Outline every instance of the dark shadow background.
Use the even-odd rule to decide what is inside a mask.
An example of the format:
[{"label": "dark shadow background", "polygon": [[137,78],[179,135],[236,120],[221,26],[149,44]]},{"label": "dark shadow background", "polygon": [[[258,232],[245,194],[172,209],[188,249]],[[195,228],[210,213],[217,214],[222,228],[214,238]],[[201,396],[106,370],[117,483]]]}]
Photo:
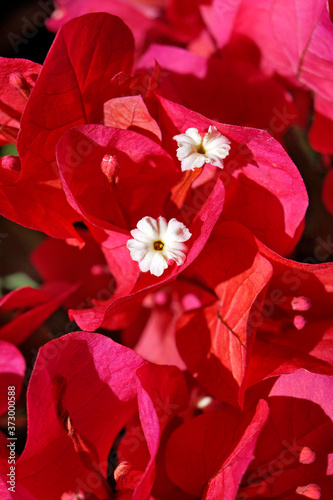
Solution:
[{"label": "dark shadow background", "polygon": [[53,40],[55,35],[42,26],[43,21],[47,19],[54,9],[52,0],[35,0],[31,1],[27,0],[12,0],[9,2],[1,2],[0,7],[1,30],[0,45],[0,55],[3,57],[11,57],[26,58],[38,63],[42,64]]},{"label": "dark shadow background", "polygon": [[[42,64],[54,39],[55,35],[47,30],[43,25],[54,9],[52,0],[10,0],[10,2],[0,2],[1,35],[0,40],[0,56],[10,58],[24,58]],[[14,273],[23,273],[38,281],[38,277],[29,260],[29,254],[43,238],[42,234],[22,227],[0,216],[0,277],[8,276]],[[1,156],[8,154],[16,154],[15,149],[11,150],[10,148],[1,150]]]}]

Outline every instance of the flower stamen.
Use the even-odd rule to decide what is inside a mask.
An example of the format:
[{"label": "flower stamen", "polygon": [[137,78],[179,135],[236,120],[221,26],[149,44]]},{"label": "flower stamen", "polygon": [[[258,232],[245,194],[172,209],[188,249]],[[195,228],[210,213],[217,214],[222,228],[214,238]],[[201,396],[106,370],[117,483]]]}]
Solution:
[{"label": "flower stamen", "polygon": [[162,251],[164,247],[164,243],[160,241],[155,241],[153,245],[154,246],[154,250],[158,251]]}]

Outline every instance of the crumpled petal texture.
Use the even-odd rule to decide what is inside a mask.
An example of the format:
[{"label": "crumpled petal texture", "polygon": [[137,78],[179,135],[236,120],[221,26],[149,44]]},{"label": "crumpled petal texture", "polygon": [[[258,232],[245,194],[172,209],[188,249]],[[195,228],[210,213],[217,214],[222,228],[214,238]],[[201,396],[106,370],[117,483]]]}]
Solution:
[{"label": "crumpled petal texture", "polygon": [[[85,489],[89,491],[89,480],[93,482],[97,492],[107,495],[107,487],[105,479],[108,455],[114,440],[124,425],[136,413],[136,370],[146,362],[132,351],[111,341],[103,336],[80,333],[67,334],[60,339],[50,342],[41,349],[29,387],[28,402],[29,433],[26,447],[16,466],[17,481],[39,499],[47,497],[51,500],[59,498],[64,491],[76,491],[80,480]],[[68,418],[74,431],[70,434]],[[91,412],[87,419],[87,407],[91,407]],[[62,471],[66,469],[67,473],[65,478]]]}]

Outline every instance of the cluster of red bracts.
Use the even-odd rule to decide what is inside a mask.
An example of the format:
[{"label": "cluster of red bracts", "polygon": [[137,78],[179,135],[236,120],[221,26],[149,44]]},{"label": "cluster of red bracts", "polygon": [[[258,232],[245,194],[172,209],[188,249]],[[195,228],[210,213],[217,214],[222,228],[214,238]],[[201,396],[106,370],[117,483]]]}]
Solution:
[{"label": "cluster of red bracts", "polygon": [[[7,489],[8,457],[6,435],[0,434],[0,493],[3,500],[111,500],[192,500],[299,499],[330,500],[333,489],[333,266],[328,260],[333,251],[326,241],[307,263],[290,259],[302,234],[308,198],[301,174],[285,150],[285,132],[294,127],[309,133],[309,141],[328,169],[322,199],[332,213],[331,132],[333,128],[333,28],[325,1],[311,0],[301,6],[294,0],[158,2],[127,3],[98,1],[100,13],[89,13],[92,2],[58,1],[57,15],[48,23],[55,29],[63,22],[43,66],[21,59],[0,59],[0,144],[16,143],[18,155],[3,157],[0,172],[0,211],[7,219],[48,235],[30,257],[44,283],[37,290],[26,286],[0,298],[1,311],[7,318],[0,330],[1,415],[6,413],[7,385],[16,387],[17,397],[27,384],[27,441],[21,455],[16,457],[16,491]],[[42,345],[28,378],[20,345],[62,305],[70,317],[62,336]]]}]

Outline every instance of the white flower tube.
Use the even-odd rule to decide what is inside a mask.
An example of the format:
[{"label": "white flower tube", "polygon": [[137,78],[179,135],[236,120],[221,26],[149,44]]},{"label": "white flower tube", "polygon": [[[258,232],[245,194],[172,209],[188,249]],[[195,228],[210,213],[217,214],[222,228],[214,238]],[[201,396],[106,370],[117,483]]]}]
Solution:
[{"label": "white flower tube", "polygon": [[147,216],[141,219],[137,224],[137,228],[130,231],[132,238],[127,241],[127,247],[130,252],[131,258],[139,263],[139,267],[142,272],[149,272],[156,276],[161,276],[168,265],[168,261],[172,260],[176,262],[178,266],[182,265],[186,260],[187,246],[183,243],[191,238],[191,234],[184,224],[173,218],[168,222],[161,216],[156,219]]},{"label": "white flower tube", "polygon": [[185,133],[174,136],[173,139],[177,141],[178,147],[177,152],[177,156],[181,163],[181,171],[192,170],[203,167],[205,163],[209,163],[220,168],[223,168],[223,160],[229,154],[230,148],[230,140],[223,136],[215,126],[210,126],[207,133],[202,138],[201,136],[196,128],[188,128]]}]

